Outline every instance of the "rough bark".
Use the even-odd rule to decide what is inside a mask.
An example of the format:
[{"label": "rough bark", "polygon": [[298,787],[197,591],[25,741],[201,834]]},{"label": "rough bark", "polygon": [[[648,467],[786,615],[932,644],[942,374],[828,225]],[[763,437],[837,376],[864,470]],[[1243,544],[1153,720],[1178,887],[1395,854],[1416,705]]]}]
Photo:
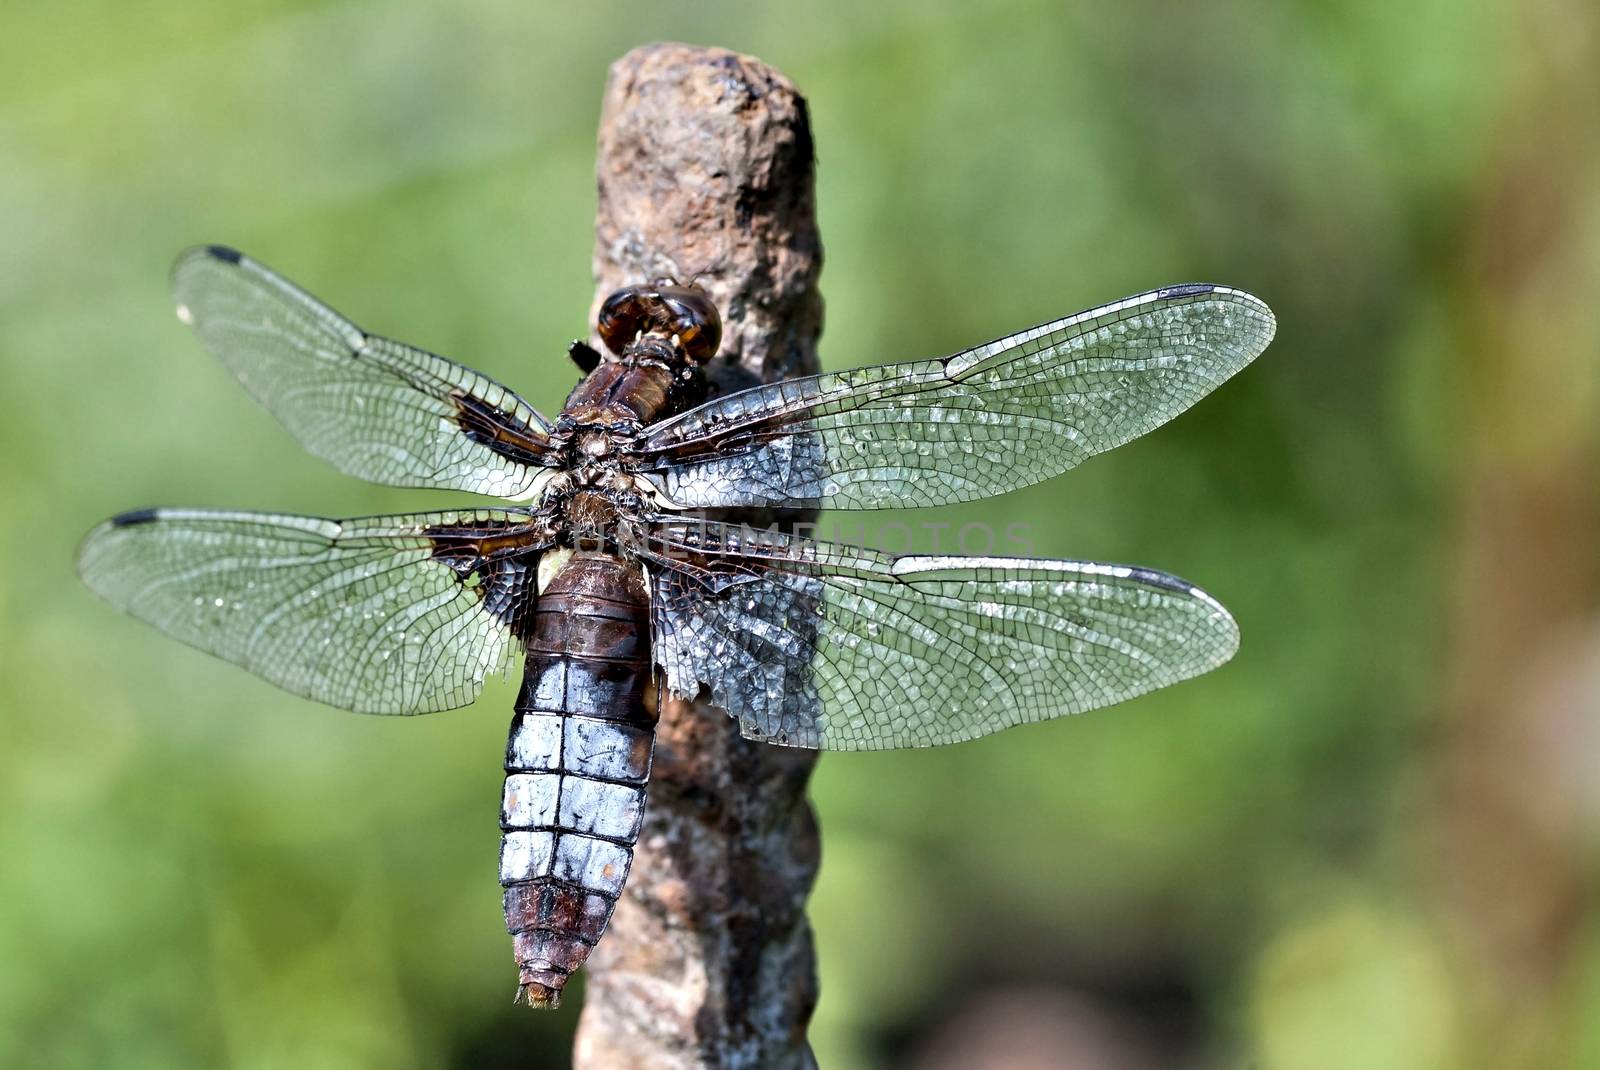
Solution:
[{"label": "rough bark", "polygon": [[[573,1064],[579,1068],[812,1067],[805,1031],[817,997],[812,938],[803,909],[819,864],[815,818],[804,795],[816,755],[744,741],[727,715],[698,703],[663,701],[647,815],[629,883],[608,931],[590,960]],[[814,216],[813,149],[804,99],[784,77],[758,60],[723,50],[666,44],[635,49],[612,66],[599,130],[595,306],[619,286],[666,276],[697,283],[713,295],[724,318],[724,340],[711,377],[723,389],[816,371],[815,344],[823,319],[816,284],[822,254]]]}]

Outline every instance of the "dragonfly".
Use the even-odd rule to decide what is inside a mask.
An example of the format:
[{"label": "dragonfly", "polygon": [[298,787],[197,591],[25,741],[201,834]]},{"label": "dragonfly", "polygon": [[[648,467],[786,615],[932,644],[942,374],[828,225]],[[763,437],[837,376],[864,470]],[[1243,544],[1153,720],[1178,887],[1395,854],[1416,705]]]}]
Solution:
[{"label": "dragonfly", "polygon": [[937,359],[870,366],[716,394],[706,372],[719,353],[721,317],[707,289],[663,280],[624,287],[601,304],[595,329],[605,351],[579,340],[567,350],[582,376],[553,422],[497,381],[425,350],[367,332],[262,264],[228,247],[201,246],[179,256],[171,276],[178,316],[307,450],[353,476],[387,485],[468,492],[497,499],[495,507],[334,520],[285,514],[179,508],[126,511],[90,531],[77,556],[82,581],[119,609],[301,697],[364,714],[414,715],[466,706],[520,654],[524,667],[504,760],[499,875],[523,1002],[551,1007],[602,936],[627,879],[644,814],[659,696],[699,697],[734,718],[743,737],[791,747],[851,751],[942,745],[1121,702],[1219,667],[1238,649],[1238,627],[1223,605],[1189,582],[1150,568],[1069,560],[893,554],[725,520],[731,510],[892,508],[973,502],[1046,480],[1171,420],[1254,359],[1272,340],[1276,320],[1262,300],[1223,285],[1185,284],[1149,291]]}]

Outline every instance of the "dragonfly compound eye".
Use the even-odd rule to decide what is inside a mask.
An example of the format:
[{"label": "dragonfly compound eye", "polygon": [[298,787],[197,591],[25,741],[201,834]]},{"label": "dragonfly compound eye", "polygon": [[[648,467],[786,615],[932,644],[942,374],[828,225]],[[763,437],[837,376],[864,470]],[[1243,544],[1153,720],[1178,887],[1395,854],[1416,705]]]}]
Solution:
[{"label": "dragonfly compound eye", "polygon": [[647,286],[636,285],[617,290],[603,304],[597,318],[598,330],[607,347],[618,356],[643,332],[676,337],[685,355],[694,362],[703,363],[716,354],[721,338],[720,317],[709,295],[696,287],[671,285]]},{"label": "dragonfly compound eye", "polygon": [[664,324],[677,337],[686,355],[696,363],[705,363],[715,355],[720,345],[721,329],[720,316],[713,301],[705,291],[693,286],[669,286],[658,289],[657,296],[668,321]]}]

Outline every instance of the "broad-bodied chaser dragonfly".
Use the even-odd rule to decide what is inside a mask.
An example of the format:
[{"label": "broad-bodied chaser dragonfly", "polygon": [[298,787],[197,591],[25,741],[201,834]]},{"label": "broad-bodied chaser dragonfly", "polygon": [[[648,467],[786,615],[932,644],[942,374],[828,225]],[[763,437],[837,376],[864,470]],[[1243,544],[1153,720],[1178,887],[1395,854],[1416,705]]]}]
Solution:
[{"label": "broad-bodied chaser dragonfly", "polygon": [[335,520],[264,513],[164,508],[125,512],[90,532],[78,555],[83,581],[117,607],[296,694],[356,712],[409,715],[466,706],[520,649],[526,661],[505,757],[500,876],[524,1000],[550,1006],[601,936],[627,878],[643,814],[656,719],[654,688],[687,698],[703,693],[752,739],[805,748],[859,750],[940,745],[1121,701],[1218,667],[1237,649],[1237,625],[1220,603],[1187,582],[1147,568],[1060,560],[894,555],[699,517],[689,511],[740,508],[867,509],[969,502],[1045,480],[1169,421],[1256,357],[1274,336],[1274,316],[1258,298],[1223,286],[1188,284],[1144,293],[935,360],[860,368],[712,396],[704,370],[719,350],[720,317],[706,291],[665,281],[622,289],[602,305],[597,325],[607,356],[578,341],[568,351],[585,374],[552,424],[505,386],[434,354],[368,333],[260,264],[214,245],[182,254],[172,272],[178,315],[308,450],[349,474],[383,484],[474,492],[512,503],[500,508]]}]

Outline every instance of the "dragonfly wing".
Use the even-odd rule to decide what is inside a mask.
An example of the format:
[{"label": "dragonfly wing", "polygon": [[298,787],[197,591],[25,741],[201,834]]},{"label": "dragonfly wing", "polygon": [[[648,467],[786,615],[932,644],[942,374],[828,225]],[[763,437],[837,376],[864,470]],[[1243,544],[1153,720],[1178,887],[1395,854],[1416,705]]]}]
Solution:
[{"label": "dragonfly wing", "polygon": [[511,390],[465,367],[429,352],[368,333],[263,265],[231,249],[207,245],[181,254],[172,271],[172,287],[180,318],[193,327],[206,345],[308,450],[351,475],[388,485],[462,490],[515,500],[531,496],[548,449],[546,421]]},{"label": "dragonfly wing", "polygon": [[194,647],[234,663],[295,694],[357,712],[412,715],[470,704],[488,675],[503,668],[516,648],[520,624],[535,598],[533,564],[544,541],[542,525],[526,515],[499,511],[422,514],[338,521],[294,516],[202,510],[160,509],[124,514],[93,529],[79,550],[78,569],[87,586],[118,607]]},{"label": "dragonfly wing", "polygon": [[1145,568],[1084,562],[993,558],[900,557],[704,521],[658,521],[651,538],[655,652],[670,691],[686,697],[708,687],[711,701],[738,719],[745,736],[782,744],[839,751],[931,746],[980,737],[1005,728],[1107,706],[1203,673],[1227,661],[1238,647],[1238,627],[1218,601],[1183,580]]},{"label": "dragonfly wing", "polygon": [[770,384],[718,398],[651,428],[642,441],[637,466],[674,508],[763,507],[883,508],[933,506],[986,498],[1049,478],[1172,420],[1257,356],[1271,340],[1276,323],[1267,305],[1247,293],[1219,286],[1192,284],[1149,292],[1012,335],[941,360],[870,367]]}]

